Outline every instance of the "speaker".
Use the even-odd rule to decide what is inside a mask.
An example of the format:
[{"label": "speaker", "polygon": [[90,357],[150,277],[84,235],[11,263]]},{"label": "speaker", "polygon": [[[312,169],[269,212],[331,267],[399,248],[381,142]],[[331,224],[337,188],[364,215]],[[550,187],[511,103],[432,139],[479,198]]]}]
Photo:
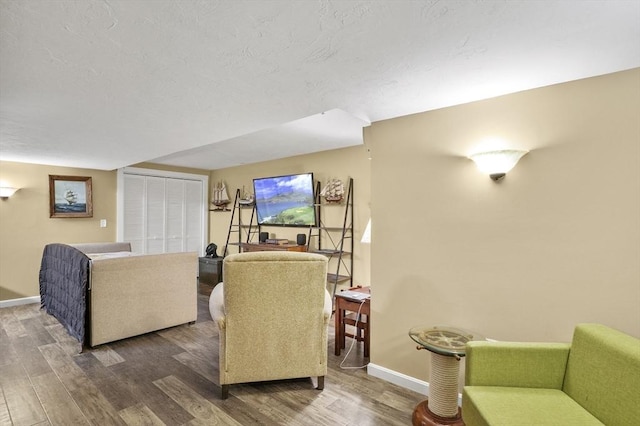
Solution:
[{"label": "speaker", "polygon": [[296,240],[298,245],[305,245],[306,243],[306,234],[297,234],[297,240]]},{"label": "speaker", "polygon": [[265,243],[269,236],[269,233],[267,232],[260,232],[259,235],[259,242],[261,243]]}]

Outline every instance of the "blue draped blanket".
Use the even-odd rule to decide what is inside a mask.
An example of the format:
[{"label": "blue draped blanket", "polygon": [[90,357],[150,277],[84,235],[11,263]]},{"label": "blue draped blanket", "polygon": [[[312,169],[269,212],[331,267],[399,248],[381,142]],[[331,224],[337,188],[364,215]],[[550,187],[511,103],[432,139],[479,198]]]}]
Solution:
[{"label": "blue draped blanket", "polygon": [[85,323],[88,319],[87,311],[88,299],[87,301],[90,260],[85,254],[73,247],[63,244],[49,244],[44,247],[39,277],[41,308],[58,319],[71,335],[81,343],[85,344]]}]

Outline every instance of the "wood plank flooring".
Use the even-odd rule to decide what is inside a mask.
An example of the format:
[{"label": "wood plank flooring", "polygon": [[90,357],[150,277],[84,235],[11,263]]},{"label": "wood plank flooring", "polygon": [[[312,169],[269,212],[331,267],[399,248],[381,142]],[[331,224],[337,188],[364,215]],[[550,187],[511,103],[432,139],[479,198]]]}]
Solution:
[{"label": "wood plank flooring", "polygon": [[[290,425],[408,425],[415,406],[424,396],[367,375],[365,369],[340,369],[345,352],[339,357],[333,355],[334,329],[330,327],[329,356],[329,370],[323,391],[317,391],[311,378],[231,386],[229,399],[221,401],[218,380],[218,333],[208,311],[208,298],[211,288],[201,285],[198,298],[198,319],[195,324],[176,327],[116,342],[80,352],[80,346],[53,317],[40,310],[37,303],[0,309],[0,425]],[[344,365],[356,366],[364,364],[362,343],[358,343]]]}]

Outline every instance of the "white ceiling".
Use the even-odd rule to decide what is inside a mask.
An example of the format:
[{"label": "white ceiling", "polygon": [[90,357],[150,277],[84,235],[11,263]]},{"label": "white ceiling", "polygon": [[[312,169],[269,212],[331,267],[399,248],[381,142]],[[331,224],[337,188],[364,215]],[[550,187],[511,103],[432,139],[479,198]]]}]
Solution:
[{"label": "white ceiling", "polygon": [[0,160],[109,170],[145,161],[180,166],[213,169],[362,144],[362,127],[371,122],[640,66],[640,1],[537,1],[436,1],[372,1],[322,0],[256,1],[119,0],[0,0]]}]

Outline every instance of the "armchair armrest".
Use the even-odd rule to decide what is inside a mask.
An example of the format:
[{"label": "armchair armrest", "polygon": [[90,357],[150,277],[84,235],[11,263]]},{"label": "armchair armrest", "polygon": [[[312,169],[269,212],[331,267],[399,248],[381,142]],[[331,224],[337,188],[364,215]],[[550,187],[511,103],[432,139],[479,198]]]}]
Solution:
[{"label": "armchair armrest", "polygon": [[226,315],[224,307],[224,287],[222,282],[217,285],[213,289],[209,299],[209,310],[212,318],[214,322],[218,325],[218,329],[221,330],[225,328],[225,321]]},{"label": "armchair armrest", "polygon": [[333,303],[331,296],[325,288],[325,296],[323,312],[324,320],[324,324],[328,324],[332,315]]},{"label": "armchair armrest", "polygon": [[570,348],[570,343],[538,343],[473,341],[467,343],[466,352],[465,386],[499,386],[516,387],[562,389],[566,366]]},{"label": "armchair armrest", "polygon": [[[219,330],[225,329],[225,321],[226,315],[224,307],[224,286],[222,282],[214,287],[210,296],[209,303],[209,309],[212,319],[218,326]],[[325,294],[323,311],[324,323],[328,325],[332,314],[332,300],[330,295],[325,289]]]}]

